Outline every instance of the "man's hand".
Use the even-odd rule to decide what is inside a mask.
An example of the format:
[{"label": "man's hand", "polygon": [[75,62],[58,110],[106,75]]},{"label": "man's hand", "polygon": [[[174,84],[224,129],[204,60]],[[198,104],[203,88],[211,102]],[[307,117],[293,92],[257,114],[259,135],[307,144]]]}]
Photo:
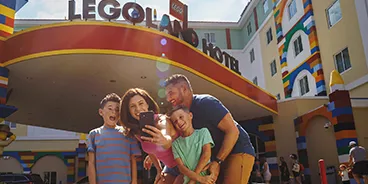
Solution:
[{"label": "man's hand", "polygon": [[200,176],[199,178],[199,182],[202,184],[214,184],[216,180],[213,174],[206,176]]},{"label": "man's hand", "polygon": [[202,171],[206,171],[208,169],[211,175],[214,177],[215,181],[217,180],[220,170],[220,166],[217,162],[213,161],[209,163]]},{"label": "man's hand", "polygon": [[147,155],[144,160],[144,167],[146,170],[150,170],[152,166],[153,163],[150,157],[148,156],[150,155]]}]

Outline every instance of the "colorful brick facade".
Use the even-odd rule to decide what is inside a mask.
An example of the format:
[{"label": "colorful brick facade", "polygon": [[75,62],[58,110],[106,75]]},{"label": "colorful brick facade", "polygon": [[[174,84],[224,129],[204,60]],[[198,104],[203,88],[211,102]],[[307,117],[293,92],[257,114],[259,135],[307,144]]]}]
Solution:
[{"label": "colorful brick facade", "polygon": [[33,165],[40,159],[45,156],[56,156],[62,160],[64,160],[63,161],[67,167],[67,184],[71,184],[75,182],[75,175],[76,171],[75,164],[75,159],[77,155],[76,151],[56,152],[42,152],[22,151],[6,151],[8,152],[4,152],[4,155],[13,157],[13,158],[17,159],[20,164],[22,165],[24,174],[25,173],[30,173]]},{"label": "colorful brick facade", "polygon": [[[323,73],[317,34],[316,31],[315,22],[313,16],[313,11],[312,4],[311,0],[299,0],[303,2],[304,14],[297,22],[288,32],[283,32],[282,27],[283,13],[285,8],[287,8],[287,0],[273,0],[274,4],[274,14],[278,47],[284,88],[285,98],[291,97],[293,87],[296,76],[303,70],[306,70],[311,73],[314,78],[315,78],[317,91],[317,96],[326,96],[326,88]],[[306,60],[301,62],[296,68],[288,68],[287,53],[288,49],[291,44],[291,40],[295,32],[302,30],[308,36],[310,48],[309,47],[311,55]]]},{"label": "colorful brick facade", "polygon": [[270,168],[270,172],[272,173],[272,181],[279,181],[279,180],[278,159],[276,149],[275,133],[274,130],[273,119],[271,115],[267,117],[239,122],[242,126],[246,127],[247,132],[251,134],[255,135],[261,139],[265,144],[265,153],[264,155],[266,158]]},{"label": "colorful brick facade", "polygon": [[335,135],[336,141],[337,150],[340,164],[348,162],[349,158],[349,152],[350,148],[348,146],[350,141],[358,141],[355,126],[351,102],[350,98],[349,91],[344,89],[344,84],[340,75],[334,70],[331,74],[330,85],[332,94],[329,94],[329,103],[318,108],[303,115],[298,117],[294,121],[296,136],[296,140],[299,158],[299,161],[304,165],[305,169],[305,174],[308,180],[310,179],[309,163],[307,151],[306,132],[309,123],[311,119],[317,116],[322,116],[328,119],[333,126]]},{"label": "colorful brick facade", "polygon": [[23,6],[29,1],[27,0],[0,0],[0,37],[6,37],[11,35],[14,31],[14,25],[15,13]]}]

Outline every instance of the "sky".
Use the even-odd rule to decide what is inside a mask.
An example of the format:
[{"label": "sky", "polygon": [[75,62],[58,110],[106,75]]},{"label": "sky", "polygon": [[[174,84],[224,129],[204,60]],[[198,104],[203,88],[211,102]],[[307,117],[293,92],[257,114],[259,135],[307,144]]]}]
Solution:
[{"label": "sky", "polygon": [[[249,1],[250,0],[181,0],[183,3],[188,5],[188,16],[189,21],[231,21],[235,22],[238,21],[243,10]],[[27,4],[20,10],[16,14],[16,19],[61,19],[68,18],[68,0],[29,0]],[[159,20],[163,14],[169,14],[169,0],[135,0],[139,4],[144,8],[149,7],[157,10],[157,15]],[[75,0],[76,4],[76,13],[80,13],[82,8],[82,0]],[[134,2],[134,0],[121,0],[116,0],[121,4],[121,8],[126,2]],[[101,0],[96,0],[97,5]],[[119,19],[123,19],[121,15]]]}]

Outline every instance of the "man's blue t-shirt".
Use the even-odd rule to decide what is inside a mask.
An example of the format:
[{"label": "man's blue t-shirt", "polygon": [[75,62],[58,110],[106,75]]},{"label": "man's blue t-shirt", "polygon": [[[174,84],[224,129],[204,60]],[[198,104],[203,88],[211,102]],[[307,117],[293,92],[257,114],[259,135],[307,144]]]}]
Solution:
[{"label": "man's blue t-shirt", "polygon": [[[215,158],[221,148],[225,133],[218,128],[218,125],[227,113],[229,113],[228,109],[217,99],[210,95],[201,94],[203,95],[194,95],[190,110],[193,114],[193,118],[192,122],[195,129],[207,128],[210,132],[215,144],[214,148],[212,150],[212,155],[213,159]],[[246,153],[255,156],[254,148],[251,142],[248,134],[238,123],[234,121],[239,131],[239,137],[230,154],[241,153]]]}]

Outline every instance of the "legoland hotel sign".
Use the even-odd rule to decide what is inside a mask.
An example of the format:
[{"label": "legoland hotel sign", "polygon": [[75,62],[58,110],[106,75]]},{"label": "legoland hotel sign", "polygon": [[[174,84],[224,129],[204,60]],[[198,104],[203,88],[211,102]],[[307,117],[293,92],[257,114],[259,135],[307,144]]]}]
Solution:
[{"label": "legoland hotel sign", "polygon": [[[96,20],[96,7],[98,15],[103,19],[109,21],[118,19],[122,16],[126,20],[134,25],[142,22],[145,20],[145,25],[149,28],[157,29],[160,31],[166,31],[171,35],[179,38],[196,48],[200,42],[197,34],[192,28],[188,28],[188,6],[177,0],[170,0],[170,14],[181,21],[182,21],[182,26],[178,20],[171,22],[170,17],[166,14],[163,15],[159,24],[159,26],[152,21],[152,10],[149,6],[144,10],[142,6],[134,2],[128,2],[122,5],[116,0],[101,0],[97,5],[95,0],[83,0],[81,14],[76,14],[75,0],[69,0],[69,20]],[[237,73],[240,74],[238,61],[227,53],[222,51],[217,47],[213,47],[212,43],[207,45],[205,38],[202,41],[202,45],[203,52]],[[106,7],[110,8],[106,11]],[[156,12],[154,12],[154,16],[156,16]]]}]

